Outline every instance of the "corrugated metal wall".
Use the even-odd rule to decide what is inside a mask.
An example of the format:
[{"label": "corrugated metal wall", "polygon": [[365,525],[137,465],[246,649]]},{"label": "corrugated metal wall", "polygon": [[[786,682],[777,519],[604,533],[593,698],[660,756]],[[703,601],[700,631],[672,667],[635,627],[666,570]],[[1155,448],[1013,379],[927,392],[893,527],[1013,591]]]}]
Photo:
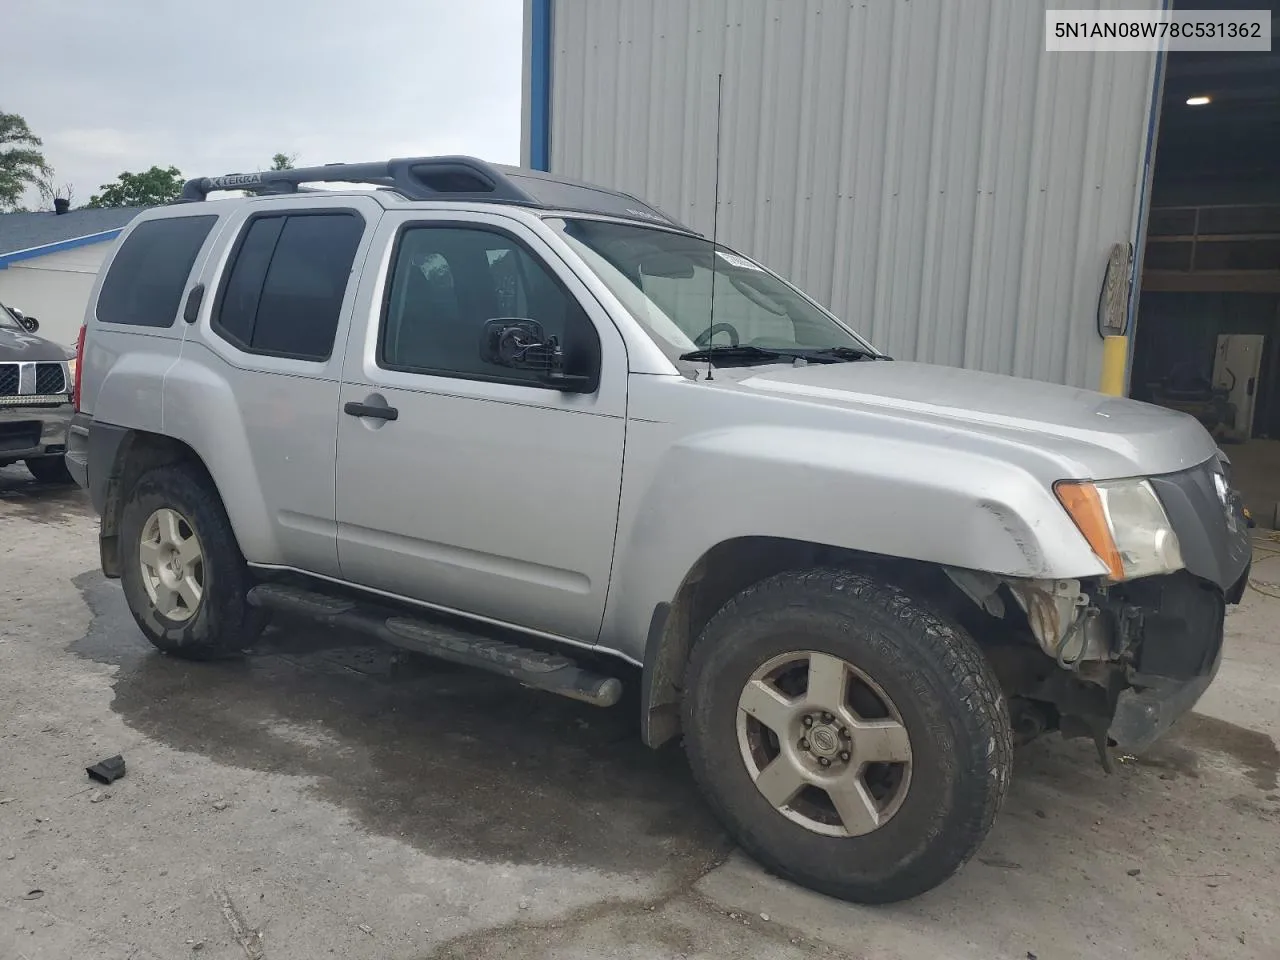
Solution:
[{"label": "corrugated metal wall", "polygon": [[[1044,10],[1073,4],[1035,0],[553,0],[551,67],[551,170],[638,193],[703,233],[711,230],[714,174],[716,73],[724,71],[720,237],[788,276],[892,355],[1097,387],[1101,351],[1093,317],[1110,243],[1134,239],[1155,54],[1045,53]],[[1112,5],[1158,7],[1155,1]]]}]

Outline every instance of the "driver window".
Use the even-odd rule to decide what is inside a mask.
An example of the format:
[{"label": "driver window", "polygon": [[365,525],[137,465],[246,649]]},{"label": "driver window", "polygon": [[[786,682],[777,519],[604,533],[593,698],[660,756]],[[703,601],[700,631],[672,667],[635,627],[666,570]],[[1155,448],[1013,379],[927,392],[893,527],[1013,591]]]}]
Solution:
[{"label": "driver window", "polygon": [[532,371],[516,370],[481,360],[480,346],[485,323],[493,318],[532,319],[540,323],[548,336],[558,337],[565,351],[567,373],[593,376],[599,367],[599,335],[578,302],[540,261],[512,237],[494,230],[457,226],[412,226],[403,231],[397,246],[380,335],[379,364],[385,368],[455,377],[541,385]]}]

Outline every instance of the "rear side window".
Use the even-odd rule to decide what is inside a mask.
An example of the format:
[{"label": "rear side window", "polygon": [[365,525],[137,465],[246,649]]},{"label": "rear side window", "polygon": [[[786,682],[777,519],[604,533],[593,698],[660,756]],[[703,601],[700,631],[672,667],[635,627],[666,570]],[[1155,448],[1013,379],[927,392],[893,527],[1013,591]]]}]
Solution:
[{"label": "rear side window", "polygon": [[161,328],[171,326],[176,318],[185,286],[198,252],[217,219],[214,215],[158,219],[139,224],[127,237],[113,259],[99,294],[96,315],[99,322]]},{"label": "rear side window", "polygon": [[241,236],[221,289],[212,324],[219,335],[246,352],[321,361],[331,357],[339,317],[354,259],[364,228],[364,220],[353,212],[295,213],[259,216],[250,220]]}]

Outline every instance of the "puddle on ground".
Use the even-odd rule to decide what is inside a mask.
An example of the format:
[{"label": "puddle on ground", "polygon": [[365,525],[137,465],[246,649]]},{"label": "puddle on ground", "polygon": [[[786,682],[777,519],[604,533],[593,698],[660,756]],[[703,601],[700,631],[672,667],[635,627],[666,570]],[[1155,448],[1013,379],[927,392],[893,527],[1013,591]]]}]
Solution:
[{"label": "puddle on ground", "polygon": [[45,523],[57,523],[92,514],[92,507],[86,493],[76,485],[51,485],[38,483],[20,463],[0,469],[0,517],[15,517]]},{"label": "puddle on ground", "polygon": [[[494,862],[578,864],[607,870],[701,872],[724,856],[729,843],[700,798],[678,748],[652,751],[639,742],[637,705],[631,699],[608,711],[523,688],[507,679],[410,655],[320,628],[269,632],[259,650],[241,662],[189,663],[157,653],[139,634],[117,585],[93,571],[75,579],[93,614],[89,632],[69,648],[79,656],[118,665],[112,707],[133,728],[168,745],[235,766],[314,777],[319,795],[346,808],[370,830],[403,839],[437,855]],[[639,677],[627,674],[623,683],[633,689]]]}]

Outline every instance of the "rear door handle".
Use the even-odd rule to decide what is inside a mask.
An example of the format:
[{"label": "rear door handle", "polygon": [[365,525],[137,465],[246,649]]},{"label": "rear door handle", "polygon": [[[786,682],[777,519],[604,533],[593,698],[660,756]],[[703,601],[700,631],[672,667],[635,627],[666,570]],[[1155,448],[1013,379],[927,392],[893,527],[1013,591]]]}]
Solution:
[{"label": "rear door handle", "polygon": [[398,419],[398,409],[390,406],[372,405],[355,401],[349,401],[344,406],[344,412],[349,415],[357,417],[366,417],[394,421]]}]

